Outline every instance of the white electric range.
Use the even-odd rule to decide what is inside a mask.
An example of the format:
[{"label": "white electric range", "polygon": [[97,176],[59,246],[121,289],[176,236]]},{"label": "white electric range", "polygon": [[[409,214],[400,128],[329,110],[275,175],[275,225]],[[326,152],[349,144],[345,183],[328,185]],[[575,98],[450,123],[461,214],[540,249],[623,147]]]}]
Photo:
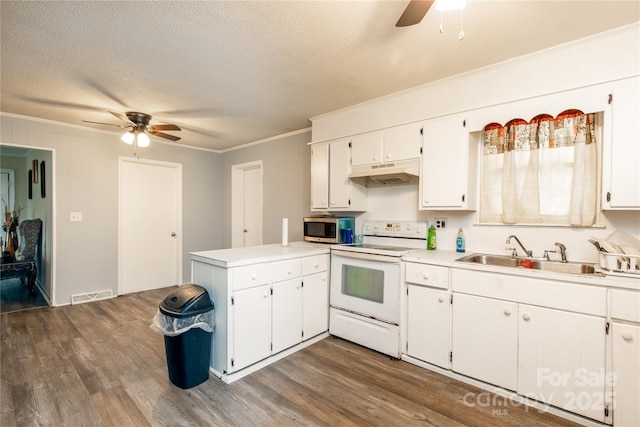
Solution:
[{"label": "white electric range", "polygon": [[401,293],[404,269],[401,257],[412,252],[426,249],[427,223],[418,221],[379,220],[369,220],[363,224],[362,243],[349,245],[331,245],[330,327],[331,334],[351,341],[394,357],[399,358],[401,353],[400,341],[401,301]]}]

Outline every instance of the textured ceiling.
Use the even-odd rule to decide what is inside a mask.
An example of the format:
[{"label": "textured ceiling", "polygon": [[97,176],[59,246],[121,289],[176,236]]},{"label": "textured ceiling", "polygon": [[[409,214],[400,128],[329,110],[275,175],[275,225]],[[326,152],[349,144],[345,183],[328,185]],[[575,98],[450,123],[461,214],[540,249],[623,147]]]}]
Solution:
[{"label": "textured ceiling", "polygon": [[310,127],[309,118],[404,89],[624,25],[640,20],[640,1],[469,1],[464,14],[464,40],[457,39],[461,21],[460,12],[444,12],[444,34],[439,33],[440,13],[433,8],[419,25],[396,29],[395,24],[408,1],[128,1],[0,1],[1,21],[0,56],[0,111],[109,130],[118,128],[82,123],[82,119],[116,124],[118,120],[106,112],[142,111],[153,115],[152,123],[172,122],[182,127],[180,144],[221,150]]}]

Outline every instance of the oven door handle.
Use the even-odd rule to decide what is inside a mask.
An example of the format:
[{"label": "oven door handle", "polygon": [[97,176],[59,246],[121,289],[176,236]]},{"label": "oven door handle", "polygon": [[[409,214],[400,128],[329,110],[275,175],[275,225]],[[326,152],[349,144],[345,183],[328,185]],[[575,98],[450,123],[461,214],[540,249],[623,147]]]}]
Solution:
[{"label": "oven door handle", "polygon": [[331,256],[338,256],[346,258],[356,259],[370,261],[377,261],[391,263],[395,263],[399,264],[401,261],[400,257],[387,256],[383,255],[371,254],[331,249]]}]

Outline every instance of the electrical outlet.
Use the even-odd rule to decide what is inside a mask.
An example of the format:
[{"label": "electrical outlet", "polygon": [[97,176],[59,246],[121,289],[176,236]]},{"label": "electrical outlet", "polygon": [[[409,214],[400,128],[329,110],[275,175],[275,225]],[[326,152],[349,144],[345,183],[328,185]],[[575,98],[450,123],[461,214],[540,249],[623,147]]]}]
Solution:
[{"label": "electrical outlet", "polygon": [[70,222],[81,222],[82,220],[82,212],[70,212]]},{"label": "electrical outlet", "polygon": [[446,225],[447,219],[445,218],[437,218],[436,217],[435,222],[436,229],[446,229]]}]

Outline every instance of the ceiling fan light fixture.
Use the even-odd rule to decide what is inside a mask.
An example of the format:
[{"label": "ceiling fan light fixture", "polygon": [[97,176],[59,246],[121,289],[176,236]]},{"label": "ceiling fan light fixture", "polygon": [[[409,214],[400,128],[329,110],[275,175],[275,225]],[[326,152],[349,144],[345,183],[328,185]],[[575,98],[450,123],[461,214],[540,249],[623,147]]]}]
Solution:
[{"label": "ceiling fan light fixture", "polygon": [[135,133],[134,135],[133,131],[128,131],[122,135],[121,140],[131,146],[135,138]]},{"label": "ceiling fan light fixture", "polygon": [[143,132],[141,132],[137,134],[137,143],[138,147],[144,148],[149,146],[150,142],[150,140],[147,134]]},{"label": "ceiling fan light fixture", "polygon": [[444,11],[455,10],[463,10],[466,6],[466,0],[436,0],[435,5],[436,10]]}]

